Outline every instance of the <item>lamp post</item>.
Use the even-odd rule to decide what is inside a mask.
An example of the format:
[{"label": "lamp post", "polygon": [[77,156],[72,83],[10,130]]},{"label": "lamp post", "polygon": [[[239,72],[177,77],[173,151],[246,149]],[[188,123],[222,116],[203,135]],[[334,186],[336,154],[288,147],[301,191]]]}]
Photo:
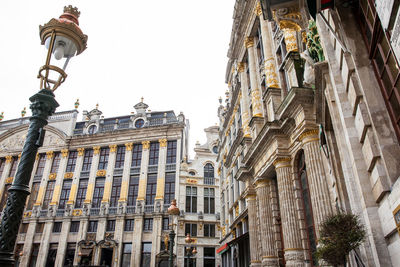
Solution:
[{"label": "lamp post", "polygon": [[[79,27],[79,23],[78,18],[80,13],[76,7],[68,6],[64,8],[64,13],[57,19],[52,19],[47,23],[39,27],[41,42],[48,50],[45,64],[40,68],[38,76],[40,80],[40,91],[28,99],[33,103],[30,106],[32,112],[29,128],[14,181],[8,192],[9,192],[0,227],[0,266],[7,267],[14,266],[14,257],[13,252],[27,197],[30,193],[29,184],[32,171],[38,149],[43,143],[45,133],[44,126],[48,124],[47,120],[55,111],[59,105],[55,99],[54,91],[64,82],[67,75],[65,71],[70,58],[81,53],[86,49],[87,39]],[[56,60],[52,60],[53,55]]]},{"label": "lamp post", "polygon": [[173,267],[173,251],[175,235],[176,235],[173,228],[174,228],[173,219],[174,216],[179,215],[180,212],[178,207],[176,205],[176,201],[177,200],[173,199],[169,208],[168,209],[168,215],[169,213],[171,220],[171,224],[170,222],[171,228],[169,234],[170,245],[169,246],[169,267]]},{"label": "lamp post", "polygon": [[[196,255],[197,253],[197,251],[195,247],[187,247],[186,249],[187,263],[187,267],[190,267],[190,263],[191,257]],[[189,244],[194,242],[195,240],[192,238],[191,238],[189,233],[188,233],[185,239],[185,242]]]}]

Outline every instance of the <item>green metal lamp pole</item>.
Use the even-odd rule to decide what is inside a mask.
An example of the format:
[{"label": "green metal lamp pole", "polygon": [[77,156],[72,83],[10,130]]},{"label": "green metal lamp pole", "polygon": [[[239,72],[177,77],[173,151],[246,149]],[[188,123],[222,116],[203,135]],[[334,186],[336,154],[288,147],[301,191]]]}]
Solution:
[{"label": "green metal lamp pole", "polygon": [[23,148],[20,161],[13,184],[8,191],[9,193],[6,206],[3,212],[3,216],[0,227],[0,265],[5,267],[14,266],[14,248],[27,197],[30,193],[29,186],[30,179],[38,148],[42,145],[45,132],[43,128],[47,123],[48,116],[52,115],[58,105],[52,92],[46,89],[43,89],[30,98],[31,104],[32,115],[26,141]]},{"label": "green metal lamp pole", "polygon": [[[26,140],[21,155],[21,157],[13,184],[8,191],[9,193],[0,226],[0,266],[5,267],[11,267],[15,265],[14,254],[14,248],[23,214],[27,197],[30,193],[29,185],[32,171],[38,149],[43,143],[45,133],[44,126],[48,124],[47,120],[54,112],[59,105],[55,99],[54,91],[63,83],[67,75],[64,71],[71,57],[79,54],[86,49],[87,36],[83,34],[80,28],[78,19],[80,12],[73,6],[64,7],[64,12],[59,19],[52,19],[44,25],[39,27],[42,44],[48,48],[47,56],[45,65],[40,68],[38,76],[40,79],[40,91],[31,97],[30,96],[32,114]],[[59,61],[58,66],[52,65],[50,63],[52,56]]]}]

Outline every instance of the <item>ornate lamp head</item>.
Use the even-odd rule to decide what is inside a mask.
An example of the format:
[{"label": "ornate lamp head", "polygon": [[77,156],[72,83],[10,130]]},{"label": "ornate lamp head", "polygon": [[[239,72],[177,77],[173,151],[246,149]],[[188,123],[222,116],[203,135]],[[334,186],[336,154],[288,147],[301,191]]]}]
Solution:
[{"label": "ornate lamp head", "polygon": [[168,209],[168,214],[173,215],[179,215],[180,211],[179,209],[176,205],[176,199],[173,199],[171,202],[171,204],[169,208]]},{"label": "ornate lamp head", "polygon": [[[40,79],[40,89],[56,90],[68,75],[64,72],[70,59],[70,58],[83,52],[86,48],[88,37],[80,29],[78,20],[80,13],[77,8],[69,6],[64,7],[64,13],[57,19],[52,19],[47,23],[42,26],[39,26],[40,36],[42,45],[45,45],[48,51],[45,65],[40,68],[38,76]],[[53,55],[56,60],[51,60]]]}]

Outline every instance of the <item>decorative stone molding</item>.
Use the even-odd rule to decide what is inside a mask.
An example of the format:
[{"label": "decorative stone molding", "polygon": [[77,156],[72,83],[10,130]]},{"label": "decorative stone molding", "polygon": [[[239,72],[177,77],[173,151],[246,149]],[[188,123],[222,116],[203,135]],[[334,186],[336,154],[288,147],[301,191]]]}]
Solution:
[{"label": "decorative stone molding", "polygon": [[133,147],[133,143],[126,143],[125,146],[127,151],[132,151]]},{"label": "decorative stone molding", "polygon": [[7,179],[6,177],[5,183],[8,184],[12,184],[14,177],[8,177]]},{"label": "decorative stone molding", "polygon": [[160,144],[160,147],[167,147],[167,139],[163,138],[165,139],[160,139],[158,140]]},{"label": "decorative stone molding", "polygon": [[36,160],[39,160],[39,153],[37,151],[36,156]]},{"label": "decorative stone molding", "polygon": [[142,141],[143,150],[144,149],[149,149],[150,145],[150,141]]},{"label": "decorative stone molding", "polygon": [[18,154],[18,160],[20,160],[22,154],[20,154],[22,153]]},{"label": "decorative stone molding", "polygon": [[99,146],[95,146],[93,147],[94,153],[94,155],[98,155],[100,152],[101,147]]},{"label": "decorative stone molding", "polygon": [[111,153],[115,153],[117,150],[117,145],[113,144],[115,145],[109,145],[110,151]]},{"label": "decorative stone molding", "polygon": [[73,173],[72,172],[68,172],[64,174],[64,179],[72,179],[73,177]]},{"label": "decorative stone molding", "polygon": [[68,155],[68,149],[62,149],[61,151],[63,159],[64,157],[65,159]]},{"label": "decorative stone molding", "polygon": [[55,180],[57,176],[57,173],[50,173],[48,180]]},{"label": "decorative stone molding", "polygon": [[307,143],[307,142],[319,140],[318,133],[319,135],[319,130],[317,129],[313,129],[315,130],[310,130],[303,133],[299,136],[299,141],[302,141],[303,143]]},{"label": "decorative stone molding", "polygon": [[96,176],[101,177],[106,176],[106,170],[99,170],[96,172]]},{"label": "decorative stone molding", "polygon": [[81,216],[82,214],[82,210],[80,209],[74,209],[72,212],[72,216]]},{"label": "decorative stone molding", "polygon": [[47,158],[48,159],[52,159],[54,156],[54,152],[52,151],[48,151],[46,152]]},{"label": "decorative stone molding", "polygon": [[249,37],[251,36],[247,37],[246,38],[244,42],[245,47],[248,48],[253,47],[254,43],[254,37]]},{"label": "decorative stone molding", "polygon": [[[257,16],[261,16],[262,14],[262,9],[259,1],[258,1],[254,12]],[[262,17],[261,19],[263,19]]]},{"label": "decorative stone molding", "polygon": [[260,179],[255,182],[255,187],[258,188],[264,187],[269,185],[271,181],[271,180],[264,179]]},{"label": "decorative stone molding", "polygon": [[235,210],[235,217],[238,217],[239,215],[239,205],[236,205]]},{"label": "decorative stone molding", "polygon": [[266,83],[267,87],[272,88],[279,88],[278,76],[276,72],[275,64],[275,60],[272,56],[264,61],[264,66],[266,77]]},{"label": "decorative stone molding", "polygon": [[28,218],[31,217],[32,213],[31,211],[26,211],[28,212],[25,212],[23,216],[24,218]]},{"label": "decorative stone molding", "polygon": [[7,156],[6,157],[6,163],[10,163],[12,160],[13,156],[9,155]]},{"label": "decorative stone molding", "polygon": [[79,148],[77,149],[78,153],[78,156],[83,156],[84,154],[85,149],[83,148]]},{"label": "decorative stone molding", "polygon": [[274,165],[276,169],[284,167],[288,167],[291,166],[290,161],[291,163],[291,159],[290,157],[286,157],[284,158],[279,158],[274,161],[273,164]]},{"label": "decorative stone molding", "polygon": [[243,62],[239,62],[237,65],[237,70],[240,74],[240,72],[244,72],[245,70],[245,63]]}]

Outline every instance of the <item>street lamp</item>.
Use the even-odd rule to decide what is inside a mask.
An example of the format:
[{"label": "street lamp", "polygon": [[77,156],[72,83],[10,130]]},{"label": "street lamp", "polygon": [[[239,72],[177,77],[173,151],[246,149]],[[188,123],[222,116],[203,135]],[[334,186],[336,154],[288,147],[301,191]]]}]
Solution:
[{"label": "street lamp", "polygon": [[179,215],[180,211],[178,207],[176,205],[176,201],[177,200],[173,199],[169,208],[168,209],[168,214],[170,215],[171,221],[170,225],[171,225],[170,231],[169,234],[170,245],[169,248],[169,267],[173,267],[173,251],[175,234],[174,230],[173,217],[177,215]]},{"label": "street lamp", "polygon": [[[191,257],[196,255],[197,253],[196,247],[187,247],[186,249],[187,263],[187,267],[190,267],[190,263]],[[195,242],[195,239],[191,238],[189,233],[188,233],[185,239],[185,242],[189,244]]]},{"label": "street lamp", "polygon": [[[65,70],[70,58],[81,53],[86,49],[87,39],[79,27],[79,23],[78,18],[80,13],[76,7],[68,6],[64,8],[64,13],[57,19],[52,19],[44,25],[39,27],[41,42],[48,50],[45,64],[40,68],[38,76],[40,80],[40,91],[28,99],[33,103],[30,106],[32,114],[26,140],[22,151],[19,165],[12,185],[8,191],[9,192],[0,227],[0,266],[8,267],[14,266],[14,257],[13,252],[27,196],[30,194],[29,183],[38,148],[42,146],[45,134],[44,126],[48,124],[47,120],[55,111],[59,105],[55,99],[53,91],[57,89],[64,81],[67,76]],[[52,60],[53,55],[55,59]]]}]

